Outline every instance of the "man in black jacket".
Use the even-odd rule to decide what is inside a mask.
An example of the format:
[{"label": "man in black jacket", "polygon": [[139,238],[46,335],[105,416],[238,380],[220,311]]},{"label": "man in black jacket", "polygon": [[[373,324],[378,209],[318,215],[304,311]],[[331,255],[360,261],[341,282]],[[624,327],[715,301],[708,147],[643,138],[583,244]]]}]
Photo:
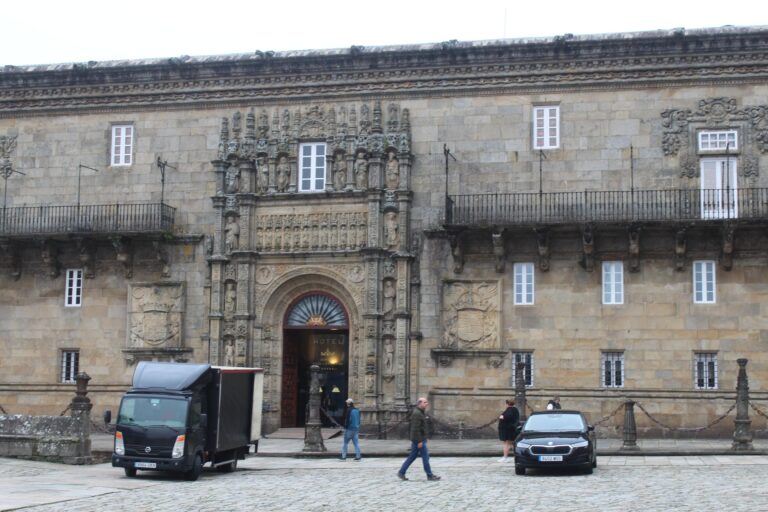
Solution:
[{"label": "man in black jacket", "polygon": [[442,478],[432,473],[429,461],[429,455],[427,445],[428,430],[427,425],[427,418],[425,411],[428,406],[428,400],[422,397],[417,400],[416,406],[411,413],[410,426],[411,451],[398,472],[398,477],[402,480],[408,480],[405,475],[407,470],[414,460],[421,455],[424,469],[427,475],[427,479],[431,481],[436,481]]}]

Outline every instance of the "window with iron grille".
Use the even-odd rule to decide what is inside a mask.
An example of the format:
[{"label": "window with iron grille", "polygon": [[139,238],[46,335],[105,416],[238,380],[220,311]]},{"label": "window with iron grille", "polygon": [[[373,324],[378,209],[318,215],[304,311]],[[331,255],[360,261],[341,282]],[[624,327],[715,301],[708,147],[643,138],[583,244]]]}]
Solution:
[{"label": "window with iron grille", "polygon": [[559,147],[559,106],[553,106],[538,106],[533,108],[533,145],[534,149],[554,149]]},{"label": "window with iron grille", "polygon": [[523,371],[525,386],[529,387],[533,386],[533,356],[532,352],[513,352],[512,357],[513,364],[512,371],[512,385],[515,386],[517,381],[517,367],[518,363],[524,363],[525,365]]},{"label": "window with iron grille", "polygon": [[609,305],[614,304],[624,304],[623,283],[623,262],[619,261],[607,261],[602,263],[603,291],[603,304]]},{"label": "window with iron grille", "polygon": [[66,271],[65,284],[65,307],[80,307],[82,303],[83,269],[69,269]]},{"label": "window with iron grille", "polygon": [[602,383],[603,387],[619,388],[624,386],[625,371],[624,358],[623,352],[602,352]]},{"label": "window with iron grille", "polygon": [[308,192],[321,191],[325,190],[326,166],[326,143],[304,143],[299,146],[300,161],[299,176],[299,191],[304,192]]},{"label": "window with iron grille", "polygon": [[132,154],[134,138],[134,130],[132,125],[113,125],[112,128],[110,162],[110,166],[128,166],[132,164]]},{"label": "window with iron grille", "polygon": [[698,352],[694,354],[694,381],[696,389],[717,389],[718,385],[718,377],[717,379],[718,370],[717,353]]},{"label": "window with iron grille", "polygon": [[715,285],[715,261],[711,260],[704,260],[700,261],[694,261],[693,266],[693,295],[694,303],[707,304],[716,302]]},{"label": "window with iron grille", "polygon": [[519,305],[530,305],[534,304],[534,267],[533,263],[514,263],[514,304]]},{"label": "window with iron grille", "polygon": [[738,149],[738,138],[736,130],[721,130],[717,131],[701,131],[698,133],[699,149],[701,151],[725,151],[726,147],[730,151],[734,151]]},{"label": "window with iron grille", "polygon": [[63,350],[61,353],[61,383],[75,383],[75,377],[77,376],[79,369],[79,351],[75,350]]}]

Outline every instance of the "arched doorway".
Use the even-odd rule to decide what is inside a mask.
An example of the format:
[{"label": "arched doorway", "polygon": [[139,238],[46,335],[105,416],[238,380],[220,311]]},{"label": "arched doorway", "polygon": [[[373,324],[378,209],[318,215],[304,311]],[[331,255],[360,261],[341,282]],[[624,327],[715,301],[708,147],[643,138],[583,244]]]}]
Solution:
[{"label": "arched doorway", "polygon": [[349,348],[349,315],[338,299],[325,292],[315,291],[301,295],[288,307],[283,324],[283,364],[281,398],[281,427],[300,427],[306,424],[306,409],[309,398],[309,368],[314,364],[320,366],[321,405],[326,414],[320,414],[324,424],[332,425],[329,416],[340,422],[343,415],[345,401],[348,396]]}]

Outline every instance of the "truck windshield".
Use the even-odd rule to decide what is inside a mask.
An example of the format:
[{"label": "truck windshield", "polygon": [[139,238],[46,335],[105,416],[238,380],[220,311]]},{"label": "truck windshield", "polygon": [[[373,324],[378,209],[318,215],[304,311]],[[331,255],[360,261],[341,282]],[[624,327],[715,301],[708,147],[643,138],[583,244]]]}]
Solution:
[{"label": "truck windshield", "polygon": [[145,427],[164,426],[175,428],[184,427],[186,422],[187,408],[187,401],[182,399],[159,397],[149,397],[125,396],[122,401],[118,417],[116,423],[127,425],[133,424]]}]

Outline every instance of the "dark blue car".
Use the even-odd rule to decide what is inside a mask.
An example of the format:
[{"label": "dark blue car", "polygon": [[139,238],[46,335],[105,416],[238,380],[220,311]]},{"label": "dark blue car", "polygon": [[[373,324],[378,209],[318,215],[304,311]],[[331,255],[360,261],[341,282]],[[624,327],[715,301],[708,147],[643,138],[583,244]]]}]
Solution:
[{"label": "dark blue car", "polygon": [[535,412],[528,418],[516,440],[515,451],[515,471],[517,475],[524,475],[527,468],[547,468],[572,467],[582,469],[590,475],[597,464],[596,449],[596,439],[593,425],[589,425],[583,414],[577,411],[551,410],[547,411]]}]

